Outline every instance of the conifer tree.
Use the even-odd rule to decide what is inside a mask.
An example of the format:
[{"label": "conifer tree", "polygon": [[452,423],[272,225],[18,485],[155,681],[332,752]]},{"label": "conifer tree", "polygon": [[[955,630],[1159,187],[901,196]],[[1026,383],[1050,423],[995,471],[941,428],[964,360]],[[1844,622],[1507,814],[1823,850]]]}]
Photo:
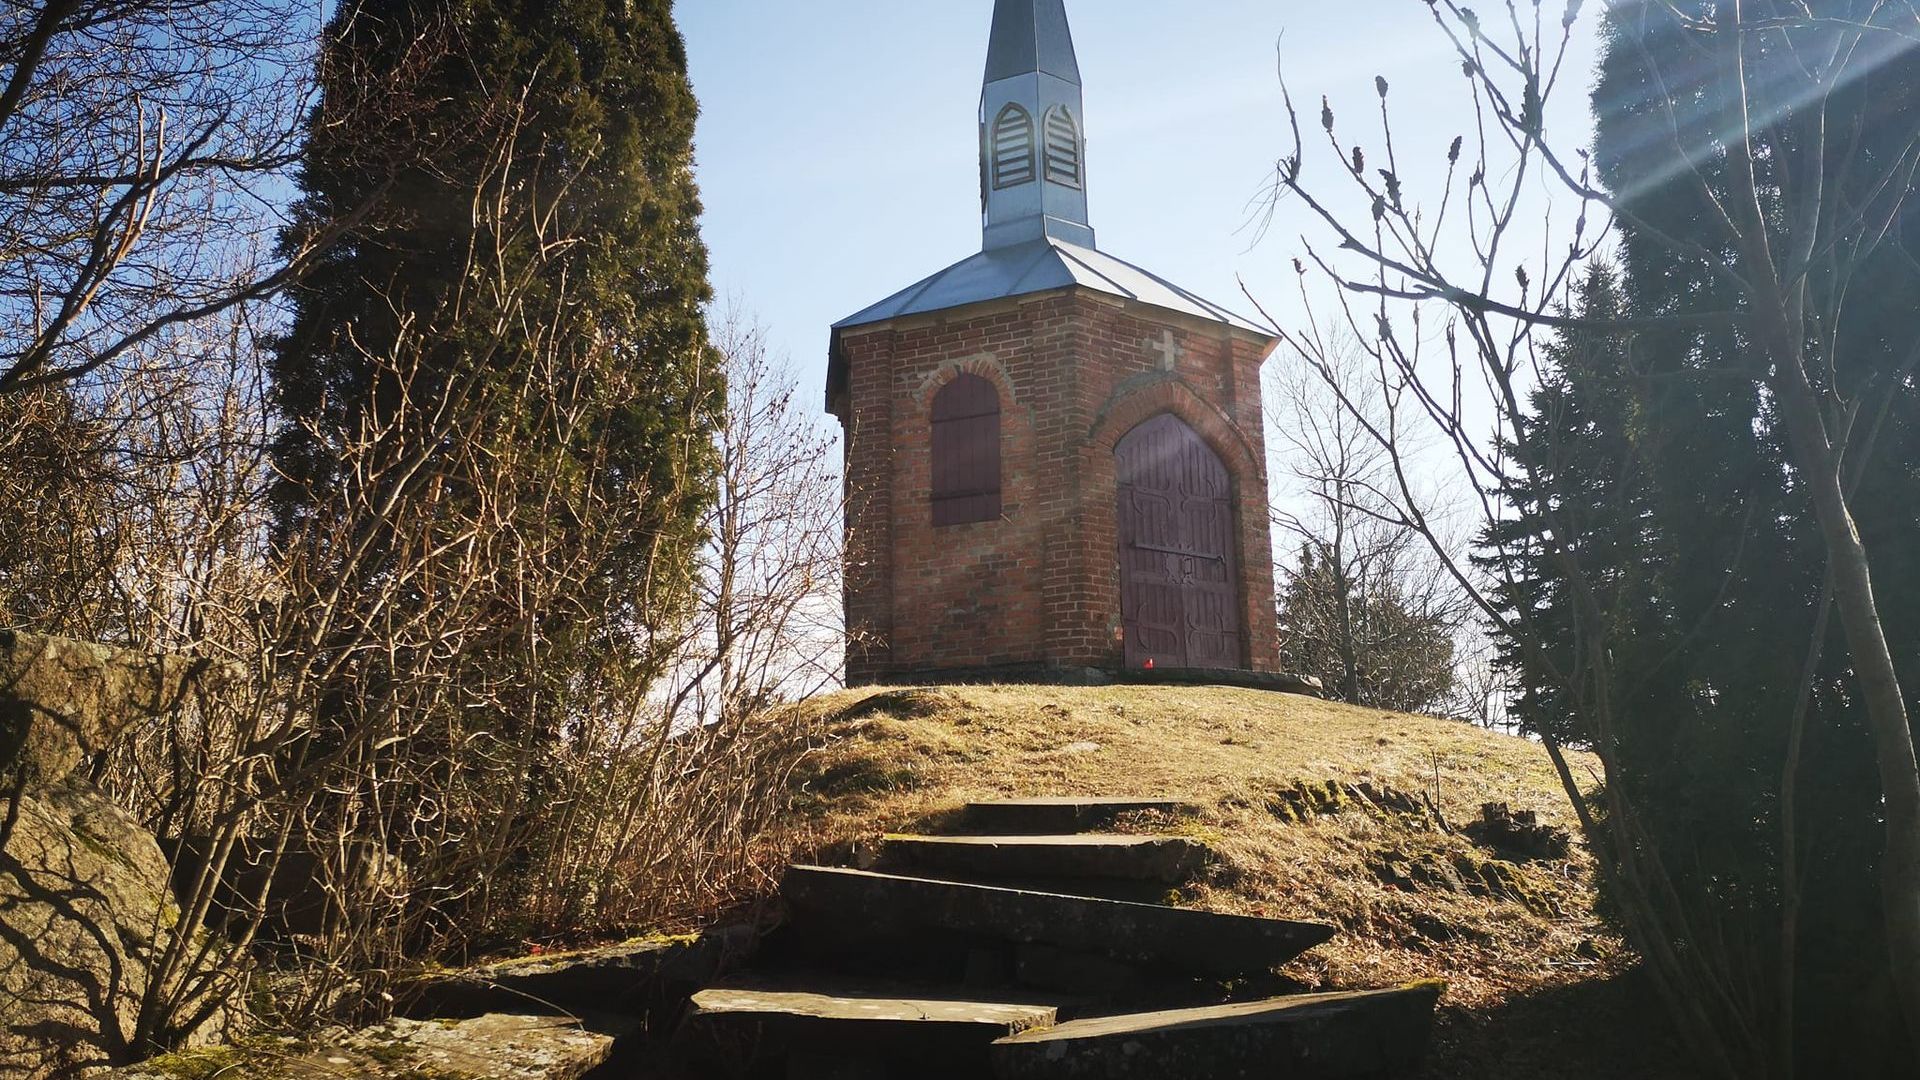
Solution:
[{"label": "conifer tree", "polygon": [[[1500,493],[1517,514],[1492,526],[1483,539],[1506,617],[1531,629],[1528,642],[1505,641],[1501,662],[1513,676],[1513,713],[1525,730],[1577,746],[1598,738],[1553,672],[1578,669],[1573,585],[1546,545],[1548,501],[1600,597],[1612,662],[1602,677],[1617,708],[1612,781],[1639,811],[1647,851],[1669,870],[1684,918],[1730,944],[1710,962],[1759,991],[1747,1012],[1754,1066],[1782,1074],[1892,1076],[1905,1055],[1886,965],[1877,863],[1883,834],[1873,756],[1843,643],[1828,616],[1819,528],[1793,476],[1777,415],[1750,379],[1738,377],[1747,346],[1736,332],[1707,326],[1612,332],[1600,328],[1708,302],[1727,287],[1709,266],[1675,259],[1666,243],[1640,243],[1629,223],[1621,271],[1599,269],[1585,281],[1573,312],[1582,325],[1561,331],[1547,349],[1547,378],[1534,390],[1521,437],[1535,443],[1525,458],[1544,464],[1534,482],[1515,479]],[[1912,655],[1919,626],[1908,615],[1920,593],[1910,549],[1920,491],[1912,441],[1915,401],[1898,393],[1886,398],[1881,432],[1857,475],[1874,496],[1859,499],[1862,529],[1876,538],[1876,586],[1892,607],[1888,628],[1903,655]],[[1881,287],[1860,298],[1874,315],[1848,323],[1843,355],[1866,386],[1873,366],[1902,362],[1895,297],[1920,295],[1896,257],[1873,260]],[[1659,174],[1655,163],[1631,160],[1633,110],[1615,97],[1601,110],[1601,149],[1621,177]],[[1647,189],[1647,211],[1679,237],[1706,234],[1685,194]],[[1630,45],[1616,46],[1599,94],[1615,96],[1638,69]]]},{"label": "conifer tree", "polygon": [[[1618,426],[1648,465],[1657,567],[1631,601],[1662,612],[1661,651],[1642,648],[1614,677],[1630,704],[1625,782],[1641,785],[1650,830],[1700,925],[1726,927],[1728,983],[1765,988],[1753,1011],[1764,1034],[1756,1038],[1774,1075],[1898,1076],[1912,1067],[1914,1030],[1903,1035],[1896,963],[1911,969],[1911,943],[1889,947],[1887,906],[1913,902],[1886,891],[1887,799],[1868,713],[1871,660],[1850,642],[1833,582],[1802,431],[1794,433],[1782,384],[1752,378],[1766,345],[1756,324],[1666,327],[1633,336],[1631,409]],[[1808,378],[1859,413],[1834,422],[1852,517],[1871,559],[1879,625],[1910,694],[1920,648],[1920,567],[1914,556],[1920,477],[1912,434],[1920,411],[1910,383],[1920,337],[1920,280],[1912,209],[1889,221],[1884,243],[1844,239],[1853,216],[1884,213],[1879,181],[1865,179],[1911,154],[1920,92],[1911,37],[1870,34],[1861,46],[1882,59],[1816,96],[1796,62],[1804,41],[1757,40],[1744,69],[1756,151],[1749,176],[1741,155],[1697,152],[1680,169],[1668,133],[1716,131],[1730,91],[1714,80],[1676,88],[1673,73],[1697,70],[1698,41],[1681,17],[1646,19],[1613,16],[1594,103],[1597,168],[1631,213],[1622,224],[1622,308],[1641,320],[1698,310],[1754,310],[1742,281],[1763,273],[1751,250],[1727,252],[1716,216],[1751,183],[1776,250],[1812,245],[1804,266],[1787,261],[1808,318]],[[1871,5],[1837,0],[1801,7],[1799,15],[1871,21]],[[1807,229],[1802,206],[1824,183],[1833,217]],[[1753,18],[1703,3],[1679,7],[1695,18]]]},{"label": "conifer tree", "polygon": [[373,844],[440,891],[398,900],[399,911],[346,908],[340,916],[407,954],[513,928],[568,857],[566,829],[522,824],[563,819],[555,761],[567,753],[604,753],[566,740],[610,716],[637,730],[651,683],[671,662],[692,589],[701,518],[713,495],[714,433],[725,399],[719,358],[708,339],[703,311],[710,294],[691,154],[696,108],[669,0],[361,0],[343,5],[330,23],[289,246],[370,204],[293,295],[293,321],[273,355],[277,542],[300,620],[313,731],[272,766],[324,796],[303,814],[307,832]]},{"label": "conifer tree", "polygon": [[1454,688],[1454,632],[1460,620],[1456,607],[1407,594],[1399,582],[1413,560],[1411,539],[1388,537],[1388,545],[1365,551],[1361,560],[1336,562],[1353,554],[1324,544],[1303,543],[1295,566],[1288,568],[1280,609],[1281,659],[1283,670],[1319,677],[1330,691],[1351,704],[1409,712],[1424,712],[1438,708]]},{"label": "conifer tree", "polygon": [[[1311,259],[1351,296],[1345,319],[1377,366],[1382,397],[1444,443],[1476,491],[1495,590],[1459,574],[1510,648],[1525,724],[1538,733],[1591,842],[1615,912],[1688,1047],[1714,1076],[1908,1076],[1920,1030],[1920,775],[1911,709],[1917,669],[1915,451],[1920,165],[1920,10],[1870,1],[1606,4],[1592,151],[1562,142],[1552,98],[1569,85],[1578,0],[1555,20],[1487,19],[1463,2],[1429,4],[1473,92],[1441,182],[1416,200],[1404,172],[1363,170],[1328,100],[1319,115],[1338,173],[1372,202],[1371,224],[1337,211],[1310,161],[1298,109],[1287,100],[1293,151],[1281,159],[1276,185],[1338,234],[1341,256]],[[1516,211],[1543,172],[1580,204],[1570,228],[1554,228],[1538,260],[1514,254]],[[1502,432],[1492,453],[1474,440],[1479,408],[1462,390],[1481,380]],[[1399,482],[1397,508],[1447,558],[1420,491]],[[1583,264],[1617,258],[1618,285],[1569,301]],[[1429,224],[1463,204],[1489,210],[1457,245]],[[1311,324],[1294,348],[1323,372],[1331,366],[1325,337]],[[1590,748],[1601,762],[1601,784],[1589,789],[1563,749]],[[1413,463],[1402,428],[1374,429],[1398,467]],[[1377,79],[1387,155],[1395,154],[1389,81]]]},{"label": "conifer tree", "polygon": [[[719,397],[701,309],[710,296],[690,149],[697,110],[669,0],[354,0],[341,6],[330,24],[321,70],[326,100],[315,116],[299,178],[303,196],[288,244],[372,199],[376,208],[293,294],[296,315],[274,358],[275,402],[286,423],[273,449],[283,477],[276,499],[283,534],[295,528],[345,480],[325,437],[389,410],[398,391],[375,372],[407,335],[433,334],[428,374],[439,385],[409,387],[412,395],[441,393],[479,351],[462,338],[491,332],[494,320],[516,317],[501,301],[458,294],[479,242],[476,201],[491,194],[558,221],[563,253],[505,250],[497,256],[528,279],[512,301],[523,312],[565,307],[552,329],[561,349],[612,341],[611,359],[627,371],[594,373],[604,395],[599,432],[519,432],[562,455],[605,435],[614,453],[606,497],[645,500],[649,517],[608,572],[609,596],[637,596],[686,563],[711,470],[705,435],[716,421]],[[491,376],[511,380],[524,357],[514,350],[487,350]],[[477,185],[504,168],[511,155],[509,188],[489,194]],[[530,418],[499,415],[499,431],[515,431]],[[616,376],[639,377],[629,393]],[[368,102],[371,87],[392,96]]]}]

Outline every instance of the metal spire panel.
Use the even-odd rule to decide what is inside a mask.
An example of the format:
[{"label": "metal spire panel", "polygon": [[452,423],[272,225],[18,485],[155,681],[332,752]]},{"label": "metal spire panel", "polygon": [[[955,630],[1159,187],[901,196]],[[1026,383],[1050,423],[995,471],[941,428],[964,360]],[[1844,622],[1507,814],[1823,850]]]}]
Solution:
[{"label": "metal spire panel", "polygon": [[990,250],[1048,236],[1091,247],[1095,240],[1088,213],[1085,123],[1080,76],[1063,0],[996,0],[980,111],[984,247]]},{"label": "metal spire panel", "polygon": [[1026,74],[1045,73],[1075,84],[1081,81],[1075,52],[1063,0],[997,0],[993,19],[986,74],[989,83]]}]

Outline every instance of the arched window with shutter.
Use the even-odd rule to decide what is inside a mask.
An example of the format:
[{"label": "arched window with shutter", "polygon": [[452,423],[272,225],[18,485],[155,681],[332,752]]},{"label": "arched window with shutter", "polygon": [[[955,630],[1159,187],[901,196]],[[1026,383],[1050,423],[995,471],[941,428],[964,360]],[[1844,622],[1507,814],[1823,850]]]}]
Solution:
[{"label": "arched window with shutter", "polygon": [[1082,160],[1080,135],[1077,124],[1070,110],[1064,106],[1055,106],[1046,113],[1044,125],[1045,169],[1046,179],[1050,182],[1077,189],[1082,187]]},{"label": "arched window with shutter", "polygon": [[1002,514],[1001,481],[1001,412],[998,391],[991,381],[973,374],[960,374],[940,390],[933,399],[931,449],[932,517],[935,527],[997,520]]},{"label": "arched window with shutter", "polygon": [[995,118],[990,134],[991,143],[992,185],[997,190],[1029,183],[1035,179],[1035,134],[1032,115],[1018,104],[1007,104]]}]

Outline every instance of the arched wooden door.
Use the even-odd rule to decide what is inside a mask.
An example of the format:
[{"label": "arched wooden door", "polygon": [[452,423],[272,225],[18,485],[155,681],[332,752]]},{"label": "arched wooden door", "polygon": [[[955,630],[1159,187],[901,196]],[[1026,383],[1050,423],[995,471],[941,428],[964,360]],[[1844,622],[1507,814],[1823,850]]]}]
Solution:
[{"label": "arched wooden door", "polygon": [[1231,476],[1221,460],[1189,426],[1173,415],[1161,414],[1142,423],[1122,438],[1115,450],[1118,487],[1117,523],[1126,660],[1130,668],[1144,667],[1150,659],[1157,668],[1238,668],[1243,664]]}]

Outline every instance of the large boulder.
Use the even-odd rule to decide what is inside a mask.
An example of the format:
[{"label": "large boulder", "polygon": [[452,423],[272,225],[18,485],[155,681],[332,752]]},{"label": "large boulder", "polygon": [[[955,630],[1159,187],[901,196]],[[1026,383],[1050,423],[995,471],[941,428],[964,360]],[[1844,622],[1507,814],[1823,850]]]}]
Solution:
[{"label": "large boulder", "polygon": [[60,781],[88,755],[108,748],[118,735],[137,720],[163,714],[180,706],[192,688],[228,681],[237,674],[231,667],[196,658],[154,655],[83,642],[0,630],[0,777],[24,768],[27,788]]},{"label": "large boulder", "polygon": [[[129,723],[177,705],[204,666],[188,659],[152,657],[75,642],[0,632],[0,1077],[53,1080],[137,1059],[137,1025],[154,967],[172,940],[180,913],[170,884],[170,867],[153,835],[73,772],[85,754],[105,748]],[[173,1015],[189,1015],[190,1003]]]},{"label": "large boulder", "polygon": [[155,840],[136,820],[80,781],[70,779],[14,799],[17,810],[0,855],[0,1076],[50,1080],[136,1059],[136,1025],[153,966],[172,937],[179,914],[170,885],[169,867]]}]

